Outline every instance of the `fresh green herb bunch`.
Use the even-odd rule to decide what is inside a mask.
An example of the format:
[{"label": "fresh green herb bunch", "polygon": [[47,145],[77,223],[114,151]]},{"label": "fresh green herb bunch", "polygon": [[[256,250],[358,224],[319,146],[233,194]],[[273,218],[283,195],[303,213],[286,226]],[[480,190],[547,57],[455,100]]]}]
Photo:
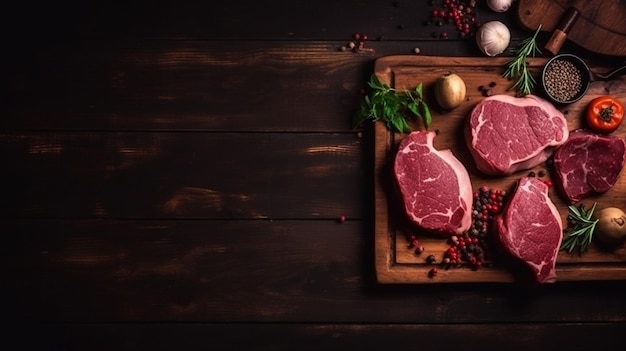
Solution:
[{"label": "fresh green herb bunch", "polygon": [[411,132],[412,128],[408,123],[408,119],[414,117],[421,117],[426,130],[428,128],[432,119],[429,108],[423,98],[422,84],[421,83],[413,90],[409,90],[400,92],[393,88],[380,82],[374,73],[372,74],[368,85],[371,91],[369,95],[366,95],[361,103],[360,108],[353,121],[354,127],[357,127],[370,118],[374,121],[379,120],[385,122],[387,128],[396,132],[407,133]]},{"label": "fresh green herb bunch", "polygon": [[597,203],[594,203],[592,207],[587,211],[582,203],[577,207],[570,204],[568,219],[570,223],[568,230],[568,236],[562,240],[562,242],[560,250],[566,250],[571,253],[575,248],[579,248],[579,254],[581,254],[587,250],[592,241],[594,232],[598,219],[592,219],[593,213],[596,207]]},{"label": "fresh green herb bunch", "polygon": [[534,56],[538,53],[541,53],[537,45],[537,36],[541,28],[540,24],[533,36],[525,39],[519,45],[514,51],[514,56],[507,65],[507,69],[502,76],[510,80],[517,79],[515,83],[510,89],[515,90],[522,95],[527,95],[531,93],[536,83],[534,78],[528,68],[527,58],[530,56]]}]

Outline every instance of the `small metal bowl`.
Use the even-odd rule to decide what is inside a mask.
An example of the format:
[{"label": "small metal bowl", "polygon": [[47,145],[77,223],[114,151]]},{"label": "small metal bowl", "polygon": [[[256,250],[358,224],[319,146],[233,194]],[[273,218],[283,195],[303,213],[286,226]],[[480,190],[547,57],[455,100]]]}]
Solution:
[{"label": "small metal bowl", "polygon": [[[543,94],[552,102],[558,105],[569,105],[581,99],[587,93],[591,79],[590,70],[586,63],[578,56],[571,54],[559,54],[547,61],[543,68],[541,76],[541,85]],[[580,74],[581,83],[580,87],[571,98],[563,100],[550,93],[550,89],[547,87],[546,74],[550,66],[559,60],[569,62],[573,64]],[[556,84],[567,84],[566,81],[556,81],[552,82]]]}]

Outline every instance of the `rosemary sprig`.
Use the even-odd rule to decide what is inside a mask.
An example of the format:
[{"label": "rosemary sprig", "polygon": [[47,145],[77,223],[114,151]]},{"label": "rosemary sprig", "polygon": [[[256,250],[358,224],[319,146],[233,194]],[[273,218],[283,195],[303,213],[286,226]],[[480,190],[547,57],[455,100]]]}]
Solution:
[{"label": "rosemary sprig", "polygon": [[568,220],[570,221],[570,228],[568,228],[568,236],[562,240],[562,242],[560,250],[566,250],[570,253],[577,247],[580,255],[581,254],[586,251],[592,241],[594,232],[598,219],[593,220],[592,216],[597,204],[595,202],[592,207],[587,211],[582,203],[577,207],[570,204],[569,208]]},{"label": "rosemary sprig", "polygon": [[407,120],[412,117],[421,117],[426,130],[429,127],[432,117],[428,106],[423,99],[423,88],[421,83],[413,90],[408,90],[401,93],[387,85],[380,82],[374,73],[372,74],[368,83],[370,90],[370,94],[365,96],[361,103],[359,111],[353,119],[353,127],[357,127],[370,118],[374,121],[381,120],[386,124],[387,128],[399,132],[407,133],[413,131]]},{"label": "rosemary sprig", "polygon": [[529,37],[522,41],[514,52],[514,56],[507,65],[507,68],[502,76],[510,80],[517,79],[514,85],[510,89],[515,90],[522,95],[527,95],[531,93],[536,83],[534,78],[528,68],[527,58],[532,55],[534,57],[537,53],[541,53],[537,45],[537,36],[541,28],[540,24],[533,36]]}]

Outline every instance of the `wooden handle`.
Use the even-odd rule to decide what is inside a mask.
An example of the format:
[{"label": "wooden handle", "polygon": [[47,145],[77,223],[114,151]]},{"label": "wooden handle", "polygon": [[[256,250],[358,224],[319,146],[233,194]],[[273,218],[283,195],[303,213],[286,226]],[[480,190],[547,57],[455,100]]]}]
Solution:
[{"label": "wooden handle", "polygon": [[580,11],[575,7],[570,7],[564,14],[561,19],[557,27],[548,41],[543,48],[555,56],[557,54],[567,38],[567,34],[573,26],[580,15]]},{"label": "wooden handle", "polygon": [[544,47],[545,50],[549,52],[553,55],[557,54],[567,38],[567,33],[559,29],[558,29],[556,30],[555,30],[550,38]]}]

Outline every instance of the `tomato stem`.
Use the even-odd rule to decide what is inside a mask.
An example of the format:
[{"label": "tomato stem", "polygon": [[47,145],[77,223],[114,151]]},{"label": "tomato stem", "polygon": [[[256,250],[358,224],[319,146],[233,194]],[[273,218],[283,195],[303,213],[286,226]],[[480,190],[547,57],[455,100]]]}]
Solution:
[{"label": "tomato stem", "polygon": [[606,108],[602,108],[600,111],[599,116],[602,120],[606,122],[610,122],[613,114],[614,113],[613,106],[612,104],[611,106]]}]

